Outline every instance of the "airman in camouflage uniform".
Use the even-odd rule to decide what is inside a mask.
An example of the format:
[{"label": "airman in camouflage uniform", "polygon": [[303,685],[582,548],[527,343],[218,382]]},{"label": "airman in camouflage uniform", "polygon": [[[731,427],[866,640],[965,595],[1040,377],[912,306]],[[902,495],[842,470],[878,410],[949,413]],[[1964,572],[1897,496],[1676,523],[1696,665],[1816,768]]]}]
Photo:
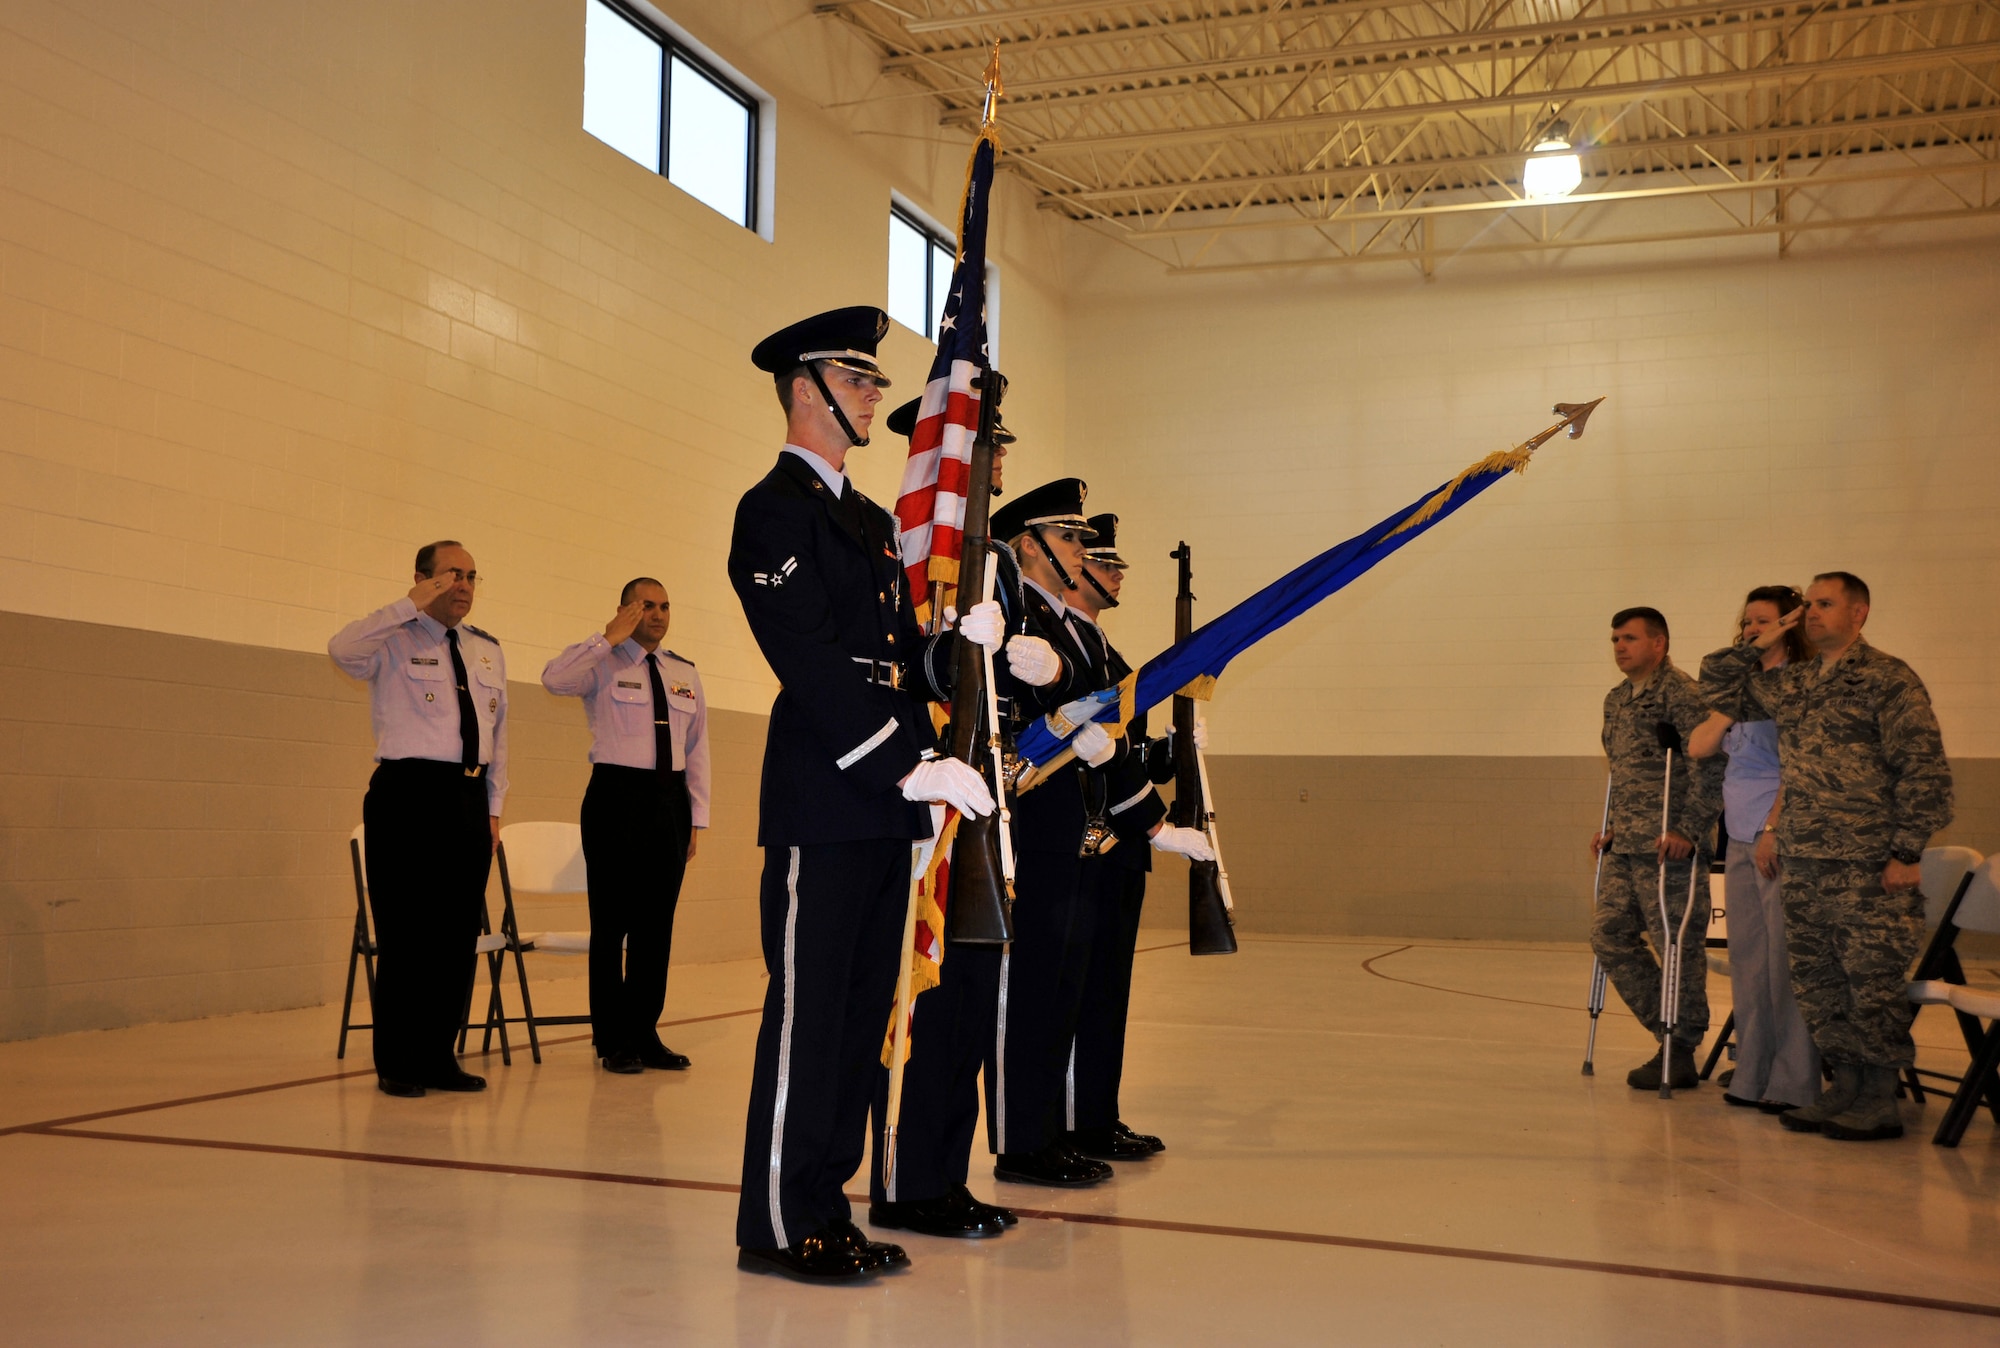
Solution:
[{"label": "airman in camouflage uniform", "polygon": [[1786,1127],[1856,1141],[1902,1135],[1893,1095],[1898,1071],[1915,1062],[1905,981],[1923,937],[1923,903],[1917,888],[1922,851],[1952,816],[1952,778],[1926,688],[1906,663],[1871,646],[1859,634],[1868,612],[1868,590],[1857,578],[1838,572],[1817,577],[1798,613],[1819,658],[1758,673],[1762,648],[1779,640],[1795,615],[1754,642],[1717,652],[1703,662],[1703,686],[1720,712],[1738,719],[1776,719],[1783,790],[1777,835],[1795,997],[1836,1081],[1817,1104],[1782,1115]]},{"label": "airman in camouflage uniform", "polygon": [[[1625,1004],[1652,1034],[1661,1035],[1661,959],[1689,901],[1690,875],[1705,876],[1712,833],[1720,807],[1720,772],[1713,765],[1675,753],[1666,835],[1661,832],[1666,756],[1657,727],[1670,723],[1682,742],[1710,716],[1710,707],[1694,680],[1670,663],[1666,621],[1655,609],[1626,609],[1613,616],[1613,653],[1626,679],[1605,695],[1602,739],[1611,773],[1608,828],[1592,844],[1603,856],[1598,902],[1593,916],[1592,947]],[[1699,1083],[1692,1061],[1709,1021],[1703,948],[1710,913],[1707,884],[1694,885],[1695,911],[1685,924],[1680,995],[1668,1068],[1671,1086],[1688,1089]],[[1662,1065],[1658,1057],[1628,1074],[1628,1082],[1636,1089],[1659,1089]],[[1660,863],[1665,859],[1669,931],[1662,931],[1658,891]]]}]

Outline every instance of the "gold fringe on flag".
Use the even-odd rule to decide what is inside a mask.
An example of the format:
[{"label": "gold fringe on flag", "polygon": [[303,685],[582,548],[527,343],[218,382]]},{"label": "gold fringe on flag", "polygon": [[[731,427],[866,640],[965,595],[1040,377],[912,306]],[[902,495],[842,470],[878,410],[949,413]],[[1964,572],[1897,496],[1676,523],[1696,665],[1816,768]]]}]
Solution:
[{"label": "gold fringe on flag", "polygon": [[[945,915],[937,900],[941,881],[946,874],[960,815],[952,811],[930,855],[919,887],[917,921],[920,932],[927,929],[931,941],[940,954],[935,962],[918,947],[905,952],[911,968],[912,1015],[916,995],[940,984]],[[895,1042],[895,1010],[892,1006],[880,1058],[884,1068],[892,1068]],[[905,1062],[908,1056],[910,1040],[905,1038]]]}]

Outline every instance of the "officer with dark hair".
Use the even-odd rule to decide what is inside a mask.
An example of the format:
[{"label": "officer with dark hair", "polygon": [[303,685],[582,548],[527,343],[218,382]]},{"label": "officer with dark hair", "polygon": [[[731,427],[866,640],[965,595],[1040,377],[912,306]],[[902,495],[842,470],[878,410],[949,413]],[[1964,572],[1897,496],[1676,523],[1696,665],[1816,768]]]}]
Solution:
[{"label": "officer with dark hair", "polygon": [[[1662,1033],[1659,953],[1684,929],[1680,999],[1672,1044],[1626,1077],[1634,1089],[1658,1090],[1663,1071],[1674,1089],[1691,1089],[1700,1083],[1693,1059],[1708,1025],[1704,944],[1710,915],[1706,876],[1710,840],[1720,808],[1718,767],[1676,751],[1666,831],[1662,833],[1662,791],[1668,752],[1661,741],[1663,726],[1679,745],[1707,721],[1711,709],[1696,683],[1670,662],[1668,622],[1655,608],[1637,607],[1621,610],[1611,618],[1614,660],[1625,678],[1605,696],[1602,738],[1611,774],[1607,828],[1592,838],[1593,853],[1602,856],[1603,866],[1591,937],[1593,950],[1628,1008],[1653,1035]],[[1663,865],[1667,897],[1666,929],[1662,928],[1657,886]],[[1694,887],[1694,913],[1683,923],[1692,873],[1705,879]]]},{"label": "officer with dark hair", "polygon": [[[759,839],[766,852],[759,900],[769,984],[756,1048],[737,1227],[740,1268],[816,1281],[850,1279],[909,1262],[900,1247],[868,1241],[853,1223],[842,1185],[859,1166],[866,1143],[868,1108],[896,983],[913,843],[931,834],[931,801],[982,817],[995,807],[982,775],[963,762],[939,756],[926,704],[950,692],[950,643],[924,634],[913,615],[892,515],[863,497],[842,471],[850,449],[865,445],[886,380],[875,357],[888,315],[870,306],[820,313],[770,336],[751,353],[754,365],[773,375],[788,435],[775,467],[741,498],[727,568],[752,632],[781,686],[770,717],[761,785]],[[963,634],[991,650],[1000,647],[1004,629],[998,604],[987,602],[964,614]],[[1045,649],[1024,655],[1031,664],[1054,659]]]},{"label": "officer with dark hair", "polygon": [[663,646],[672,611],[665,587],[652,577],[638,577],[622,587],[618,609],[603,631],[567,648],[546,664],[541,681],[551,694],[583,698],[592,737],[592,772],[580,813],[590,912],[589,992],[593,1043],[606,1070],[621,1074],[686,1069],[690,1060],[660,1042],[657,1026],[664,1005],[675,912],[686,870],[696,851],[696,831],[709,825],[709,750],[704,692],[694,664]]},{"label": "officer with dark hair", "polygon": [[392,1096],[421,1097],[429,1089],[476,1092],[486,1081],[460,1069],[452,1051],[471,992],[487,875],[508,787],[505,662],[498,640],[466,622],[480,577],[470,552],[453,539],[425,545],[416,553],[414,583],[407,596],[342,628],[328,643],[329,654],[343,671],[369,683],[377,763],[363,805],[366,875],[379,955],[373,994],[373,1042],[379,1089]]}]

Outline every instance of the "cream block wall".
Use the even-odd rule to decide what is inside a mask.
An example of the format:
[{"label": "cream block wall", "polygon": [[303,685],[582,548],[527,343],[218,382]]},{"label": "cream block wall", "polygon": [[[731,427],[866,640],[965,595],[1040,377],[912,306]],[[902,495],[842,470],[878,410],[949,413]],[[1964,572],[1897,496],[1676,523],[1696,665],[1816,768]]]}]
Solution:
[{"label": "cream block wall", "polygon": [[[746,360],[758,337],[817,308],[885,300],[888,202],[893,188],[953,220],[966,147],[913,102],[841,111],[882,79],[865,49],[803,1],[674,0],[667,13],[777,99],[775,241],[739,227],[581,131],[583,1],[361,0],[157,5],[134,0],[16,0],[0,10],[0,609],[295,650],[320,651],[331,630],[405,591],[415,545],[447,534],[467,541],[488,579],[473,620],[503,637],[518,678],[604,621],[625,578],[658,573],[676,594],[674,645],[700,663],[714,705],[762,712],[775,688],[728,589],[723,567],[734,500],[770,465],[784,428],[768,383]],[[1060,463],[1065,381],[1056,227],[1002,180],[994,223],[1020,473],[1052,474]],[[904,442],[886,434],[856,458],[855,477],[878,500],[893,501]],[[884,347],[897,398],[919,392],[932,347],[899,328]]]},{"label": "cream block wall", "polygon": [[1424,494],[1467,464],[1547,426],[1552,402],[1607,397],[1582,441],[1547,444],[1525,476],[1508,480],[1231,668],[1212,712],[1217,753],[1272,755],[1595,755],[1602,693],[1618,679],[1606,646],[1608,615],[1625,604],[1653,604],[1668,614],[1683,665],[1727,641],[1745,590],[1838,567],[1863,575],[1875,590],[1869,636],[1927,679],[1954,757],[2000,755],[1999,630],[1992,621],[2000,571],[2000,323],[2000,252],[1991,243],[1882,251],[1825,249],[1790,259],[1663,267],[1514,266],[1507,275],[1447,269],[1433,282],[1387,271],[1164,279],[1129,254],[1091,241],[1072,256],[1070,468],[1092,484],[1091,505],[1120,512],[1132,572],[1114,633],[1136,659],[1169,639],[1174,541],[1196,545],[1197,620],[1211,617],[1297,563]]}]

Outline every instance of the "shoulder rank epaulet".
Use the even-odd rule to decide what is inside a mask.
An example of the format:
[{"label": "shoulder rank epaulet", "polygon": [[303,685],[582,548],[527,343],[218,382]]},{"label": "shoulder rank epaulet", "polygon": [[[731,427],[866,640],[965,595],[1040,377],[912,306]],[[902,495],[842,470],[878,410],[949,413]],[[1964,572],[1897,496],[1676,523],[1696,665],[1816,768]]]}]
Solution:
[{"label": "shoulder rank epaulet", "polygon": [[691,667],[694,667],[694,662],[686,657],[671,649],[666,649],[663,653],[668,657],[678,661]]},{"label": "shoulder rank epaulet", "polygon": [[498,638],[478,627],[468,623],[461,623],[462,628],[473,634],[491,642],[496,646],[500,644]]}]

